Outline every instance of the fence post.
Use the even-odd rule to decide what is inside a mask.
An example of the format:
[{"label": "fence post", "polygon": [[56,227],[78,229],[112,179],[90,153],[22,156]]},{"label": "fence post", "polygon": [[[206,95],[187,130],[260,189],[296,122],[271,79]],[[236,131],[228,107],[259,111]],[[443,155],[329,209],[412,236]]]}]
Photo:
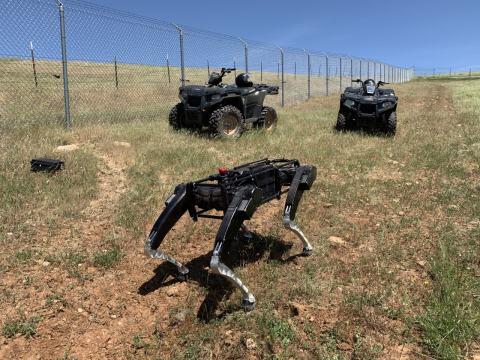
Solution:
[{"label": "fence post", "polygon": [[261,82],[263,82],[263,60],[261,60],[260,64]]},{"label": "fence post", "polygon": [[359,59],[359,78],[361,81],[362,77],[362,61],[363,60]]},{"label": "fence post", "polygon": [[249,70],[248,63],[248,46],[247,42],[242,39],[243,38],[238,38],[241,43],[243,44],[244,48],[244,50],[245,72],[248,73],[248,68]]},{"label": "fence post", "polygon": [[325,81],[326,87],[326,96],[330,95],[329,94],[329,59],[328,55],[325,55],[326,63],[326,83]]},{"label": "fence post", "polygon": [[340,92],[342,92],[342,74],[343,76],[342,71],[342,58],[340,55],[339,60],[339,71],[340,75],[339,82]]},{"label": "fence post", "polygon": [[285,89],[284,70],[284,52],[282,48],[277,46],[277,47],[280,51],[281,59],[280,57],[281,65],[281,106],[284,107],[285,103]]},{"label": "fence post", "polygon": [[209,78],[210,76],[210,69],[209,62],[207,59],[207,72]]},{"label": "fence post", "polygon": [[[351,83],[353,80],[353,60],[350,56],[350,73]],[[351,86],[353,85],[348,85]]]},{"label": "fence post", "polygon": [[180,59],[181,73],[181,77],[180,81],[182,86],[185,86],[185,80],[186,82],[185,75],[184,54],[184,30],[174,23],[171,24],[176,28],[176,29],[179,33],[179,41]]},{"label": "fence post", "polygon": [[35,87],[38,87],[37,74],[36,70],[36,66],[34,52],[33,42],[31,40],[30,42],[31,60],[32,60],[33,72],[34,77]]},{"label": "fence post", "polygon": [[370,60],[367,60],[367,78],[370,78]]},{"label": "fence post", "polygon": [[310,99],[311,95],[311,62],[310,53],[308,53],[304,48],[304,51],[307,56],[307,99]]},{"label": "fence post", "polygon": [[58,0],[56,1],[59,7],[60,25],[61,46],[62,56],[63,79],[64,91],[65,122],[67,128],[70,129],[72,125],[71,119],[70,108],[70,102],[68,80],[68,69],[66,45],[65,19],[64,12],[64,8],[63,4]]},{"label": "fence post", "polygon": [[376,75],[376,62],[373,62],[373,78],[375,82],[377,82]]},{"label": "fence post", "polygon": [[118,74],[117,63],[117,59],[115,55],[114,60],[114,64],[115,80],[115,84],[117,90],[118,88]]},{"label": "fence post", "polygon": [[171,76],[170,71],[169,56],[167,52],[166,60],[167,70],[168,82],[171,83]]}]

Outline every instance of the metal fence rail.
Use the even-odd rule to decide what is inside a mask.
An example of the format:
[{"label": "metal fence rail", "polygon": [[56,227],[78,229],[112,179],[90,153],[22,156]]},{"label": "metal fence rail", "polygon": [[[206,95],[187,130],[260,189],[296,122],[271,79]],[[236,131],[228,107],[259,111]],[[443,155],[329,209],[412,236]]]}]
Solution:
[{"label": "metal fence rail", "polygon": [[[0,32],[0,120],[1,124],[24,123],[57,123],[61,121],[66,125],[111,121],[128,121],[163,117],[177,99],[178,86],[182,84],[203,84],[211,72],[223,67],[236,67],[237,73],[249,71],[254,81],[280,86],[279,97],[268,97],[271,103],[283,106],[306,100],[311,97],[328,95],[339,92],[357,78],[371,78],[396,83],[408,81],[413,77],[413,70],[394,66],[373,60],[294,48],[282,48],[276,45],[201,30],[182,25],[136,15],[95,5],[79,0],[65,0],[64,4],[57,0],[0,0],[2,10]],[[232,84],[236,74],[232,73],[224,81]]]}]

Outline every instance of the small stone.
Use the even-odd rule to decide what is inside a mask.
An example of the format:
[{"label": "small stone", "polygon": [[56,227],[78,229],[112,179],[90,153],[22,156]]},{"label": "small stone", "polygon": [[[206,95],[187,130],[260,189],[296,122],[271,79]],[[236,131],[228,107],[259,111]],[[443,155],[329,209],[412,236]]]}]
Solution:
[{"label": "small stone", "polygon": [[186,318],[186,311],[181,311],[174,315],[174,321],[178,323],[184,322]]},{"label": "small stone", "polygon": [[458,205],[449,205],[447,208],[450,210],[457,210],[459,209]]},{"label": "small stone", "polygon": [[233,332],[232,330],[227,330],[225,333],[226,336],[231,336]]},{"label": "small stone", "polygon": [[[14,235],[13,234],[12,232],[7,232],[6,235],[10,237]],[[479,188],[480,188],[480,187],[479,186]]]},{"label": "small stone", "polygon": [[416,262],[419,266],[424,267],[425,267],[426,263],[426,262],[422,260],[419,260]]},{"label": "small stone", "polygon": [[113,144],[116,146],[128,148],[132,147],[131,146],[131,144],[127,142],[118,141],[114,141]]},{"label": "small stone", "polygon": [[114,314],[113,314],[109,316],[111,317],[109,318],[115,319],[118,317]]},{"label": "small stone", "polygon": [[314,322],[315,321],[315,317],[314,316],[310,316],[308,320],[311,322]]},{"label": "small stone", "polygon": [[82,308],[78,308],[77,310],[80,314],[81,313],[84,311]]},{"label": "small stone", "polygon": [[333,206],[333,204],[331,203],[327,203],[323,204],[324,209],[325,208],[329,208]]},{"label": "small stone", "polygon": [[343,342],[336,345],[336,347],[340,350],[345,351],[349,351],[353,349],[351,345],[345,342]]},{"label": "small stone", "polygon": [[344,245],[347,243],[340,237],[334,236],[330,236],[328,239],[329,242],[334,245]]},{"label": "small stone", "polygon": [[50,264],[51,263],[47,261],[43,261],[41,265],[44,267],[48,267]]},{"label": "small stone", "polygon": [[254,340],[250,338],[247,338],[245,341],[245,345],[248,350],[252,350],[256,348],[256,344]]},{"label": "small stone", "polygon": [[62,152],[69,152],[74,151],[80,148],[78,144],[69,144],[71,145],[66,145],[58,146],[55,150],[55,151]]},{"label": "small stone", "polygon": [[399,211],[398,214],[399,216],[403,216],[406,214],[402,211]]}]

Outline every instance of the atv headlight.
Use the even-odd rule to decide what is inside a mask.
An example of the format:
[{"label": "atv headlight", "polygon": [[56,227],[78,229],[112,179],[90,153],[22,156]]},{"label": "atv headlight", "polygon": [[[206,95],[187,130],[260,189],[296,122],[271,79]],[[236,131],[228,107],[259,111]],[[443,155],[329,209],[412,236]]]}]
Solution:
[{"label": "atv headlight", "polygon": [[382,106],[384,109],[392,106],[392,102],[387,102],[389,101],[385,102],[382,104]]},{"label": "atv headlight", "polygon": [[214,101],[219,100],[221,99],[221,95],[217,94],[215,94],[211,96],[211,100]]},{"label": "atv headlight", "polygon": [[347,99],[346,101],[345,99],[344,105],[350,108],[354,106],[355,105],[355,101],[351,100],[352,99]]}]

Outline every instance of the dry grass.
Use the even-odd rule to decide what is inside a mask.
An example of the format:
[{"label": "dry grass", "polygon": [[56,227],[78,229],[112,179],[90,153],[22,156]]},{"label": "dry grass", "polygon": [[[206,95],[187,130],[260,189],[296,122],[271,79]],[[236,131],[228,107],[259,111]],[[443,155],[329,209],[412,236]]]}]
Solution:
[{"label": "dry grass", "polygon": [[[236,142],[214,141],[197,134],[172,132],[163,118],[137,120],[80,127],[69,133],[52,126],[13,127],[0,140],[1,213],[0,240],[2,246],[0,304],[4,336],[0,338],[0,357],[17,359],[39,353],[43,358],[75,357],[82,358],[275,358],[382,359],[453,358],[478,356],[479,310],[480,167],[480,143],[479,98],[480,80],[465,82],[424,81],[394,86],[400,97],[398,135],[393,139],[359,133],[336,134],[332,130],[338,104],[338,96],[317,99],[279,111],[280,123],[276,133],[248,132]],[[219,279],[208,274],[209,254],[218,225],[214,220],[193,223],[185,216],[166,239],[163,248],[190,265],[192,276],[187,283],[176,283],[168,274],[168,268],[144,257],[141,251],[146,234],[162,208],[163,202],[177,183],[205,176],[221,165],[230,166],[265,156],[297,158],[318,167],[318,178],[312,191],[306,193],[297,217],[316,248],[313,257],[286,259],[302,250],[299,242],[281,226],[281,201],[263,206],[249,224],[256,234],[253,244],[233,246],[235,270],[257,295],[258,308],[249,314],[239,310],[239,294]],[[38,155],[59,156],[66,160],[66,170],[55,175],[33,174],[28,171],[28,160]],[[54,147],[66,143],[80,143],[80,150],[63,155],[53,153]],[[329,236],[343,237],[345,245],[329,243]],[[31,319],[35,319],[34,331],[21,331]],[[129,142],[130,147],[113,144],[117,141]]]},{"label": "dry grass", "polygon": [[[75,126],[163,119],[178,98],[180,71],[177,67],[170,67],[170,82],[167,67],[142,65],[118,64],[117,70],[118,88],[116,86],[114,64],[70,61],[68,67],[72,118]],[[31,62],[14,59],[0,59],[0,130],[9,132],[13,128],[62,124],[63,120],[63,97],[62,66],[60,62],[41,60],[36,62],[38,87],[35,86]],[[303,74],[285,74],[285,103],[290,105],[307,99],[307,76]],[[187,84],[204,84],[208,78],[207,68],[186,68]],[[277,73],[265,72],[261,76],[259,72],[252,71],[252,79],[256,82],[263,82],[272,85],[280,85],[280,79]],[[317,75],[311,75],[311,96],[320,96],[325,94],[325,78]],[[340,78],[333,76],[329,80],[330,93],[339,92]],[[280,106],[281,95],[267,98],[268,103],[274,106]],[[225,84],[234,83],[234,72],[224,78]],[[344,78],[343,86],[351,79]]]}]

